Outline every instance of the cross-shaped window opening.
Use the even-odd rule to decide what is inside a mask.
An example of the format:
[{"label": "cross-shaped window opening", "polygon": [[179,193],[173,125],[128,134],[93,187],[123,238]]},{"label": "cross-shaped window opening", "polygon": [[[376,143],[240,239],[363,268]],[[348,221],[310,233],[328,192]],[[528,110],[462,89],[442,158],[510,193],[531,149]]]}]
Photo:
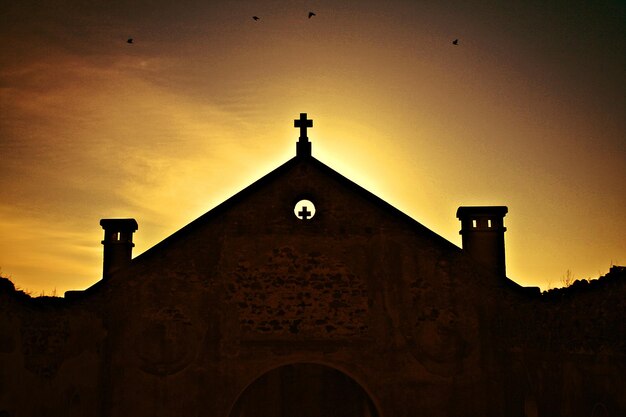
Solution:
[{"label": "cross-shaped window opening", "polygon": [[304,220],[307,220],[308,217],[311,216],[311,212],[308,211],[306,206],[303,206],[302,210],[298,212],[298,217],[299,217]]},{"label": "cross-shaped window opening", "polygon": [[294,209],[294,213],[298,219],[303,220],[311,220],[315,214],[315,207],[313,203],[309,200],[300,200],[296,205]]}]

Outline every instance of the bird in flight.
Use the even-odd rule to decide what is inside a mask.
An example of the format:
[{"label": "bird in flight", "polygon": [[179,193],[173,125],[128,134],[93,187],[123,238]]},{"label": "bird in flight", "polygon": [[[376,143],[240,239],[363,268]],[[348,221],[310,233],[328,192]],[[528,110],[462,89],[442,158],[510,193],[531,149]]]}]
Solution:
[{"label": "bird in flight", "polygon": [[252,19],[256,21],[260,20],[261,19],[257,16],[252,16]]},{"label": "bird in flight", "polygon": [[456,39],[452,41],[453,46],[454,45],[458,45],[459,40],[457,39]]},{"label": "bird in flight", "polygon": [[310,19],[312,17],[317,15],[313,12],[311,10],[308,14],[308,18]]},{"label": "bird in flight", "polygon": [[133,44],[134,39],[132,38],[128,38],[127,43],[129,44]]}]

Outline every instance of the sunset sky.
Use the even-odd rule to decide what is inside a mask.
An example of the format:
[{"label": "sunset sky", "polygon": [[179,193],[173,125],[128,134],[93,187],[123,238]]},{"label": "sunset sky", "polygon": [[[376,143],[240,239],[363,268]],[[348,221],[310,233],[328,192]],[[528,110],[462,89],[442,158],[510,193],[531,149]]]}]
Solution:
[{"label": "sunset sky", "polygon": [[459,205],[508,205],[506,241],[508,275],[522,285],[559,286],[568,269],[575,278],[598,277],[612,265],[626,263],[626,1],[491,1],[337,1],[78,1],[22,0],[0,4],[0,269],[19,287],[37,295],[89,287],[101,278],[102,258],[100,218],[133,216],[139,223],[134,254],[139,254],[294,156],[298,132],[292,120],[305,111],[315,121],[310,133],[314,156],[460,247],[459,222],[454,216]]}]

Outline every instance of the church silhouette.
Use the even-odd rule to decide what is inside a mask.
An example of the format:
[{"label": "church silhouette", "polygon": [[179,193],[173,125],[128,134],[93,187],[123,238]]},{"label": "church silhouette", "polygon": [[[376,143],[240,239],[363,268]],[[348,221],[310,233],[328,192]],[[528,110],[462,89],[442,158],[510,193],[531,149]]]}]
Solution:
[{"label": "church silhouette", "polygon": [[68,291],[63,298],[31,298],[15,290],[8,280],[0,281],[0,417],[47,416],[116,417],[139,416],[271,417],[562,416],[619,416],[626,410],[625,268],[615,266],[603,279],[547,294],[517,284],[506,276],[504,206],[459,207],[461,249],[313,157],[307,130],[314,125],[304,112],[293,123],[300,133],[296,146],[296,156],[142,254],[132,259],[133,237],[139,226],[134,219],[103,219],[103,278],[85,291]]}]

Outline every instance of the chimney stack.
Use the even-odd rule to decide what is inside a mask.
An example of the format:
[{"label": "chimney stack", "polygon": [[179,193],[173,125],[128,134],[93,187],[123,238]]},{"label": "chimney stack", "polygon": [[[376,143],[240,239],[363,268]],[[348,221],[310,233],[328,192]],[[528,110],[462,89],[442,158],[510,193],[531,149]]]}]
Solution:
[{"label": "chimney stack", "polygon": [[466,251],[477,261],[493,271],[501,277],[506,277],[505,249],[504,240],[504,233],[506,229],[503,224],[503,220],[508,211],[507,206],[475,206],[471,207],[459,207],[456,215],[461,221],[462,248]]},{"label": "chimney stack", "polygon": [[103,280],[108,279],[113,272],[126,266],[130,263],[132,256],[132,249],[134,245],[132,241],[133,233],[138,229],[138,225],[135,219],[101,219],[100,224],[104,230],[104,239],[101,243],[104,245],[103,264]]}]

